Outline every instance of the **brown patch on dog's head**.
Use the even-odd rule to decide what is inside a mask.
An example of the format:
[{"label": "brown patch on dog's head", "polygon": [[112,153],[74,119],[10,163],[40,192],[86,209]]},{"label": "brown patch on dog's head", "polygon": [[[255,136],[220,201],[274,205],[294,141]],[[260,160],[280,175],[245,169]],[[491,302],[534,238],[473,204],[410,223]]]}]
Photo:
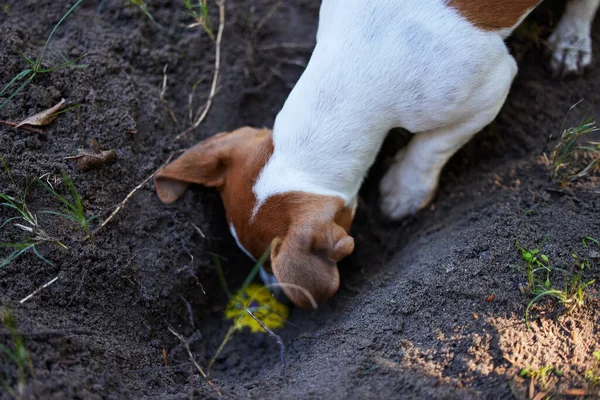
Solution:
[{"label": "brown patch on dog's head", "polygon": [[334,295],[339,285],[339,276],[336,263],[353,251],[355,241],[347,234],[353,219],[353,209],[345,206],[342,198],[299,192],[291,192],[270,196],[255,212],[256,198],[252,189],[259,175],[273,152],[273,144],[270,130],[245,127],[232,132],[219,134],[198,144],[186,151],[183,155],[160,171],[154,179],[159,198],[166,203],[172,203],[182,195],[191,183],[217,188],[220,192],[226,210],[228,222],[234,227],[240,244],[257,259],[272,245],[271,258],[271,268],[286,294],[295,305],[302,308],[311,308],[311,297],[317,302],[322,302]]}]

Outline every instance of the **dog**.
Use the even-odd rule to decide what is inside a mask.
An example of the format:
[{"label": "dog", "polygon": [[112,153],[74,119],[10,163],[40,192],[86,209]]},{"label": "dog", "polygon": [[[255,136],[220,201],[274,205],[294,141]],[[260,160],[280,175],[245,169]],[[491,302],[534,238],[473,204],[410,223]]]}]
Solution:
[{"label": "dog", "polygon": [[[158,196],[165,203],[171,203],[181,196],[191,183],[218,188],[222,197],[231,233],[242,250],[255,261],[270,247],[270,258],[261,274],[266,284],[280,286],[285,294],[297,307],[307,309],[334,296],[340,283],[337,263],[354,251],[354,240],[348,233],[355,214],[358,191],[388,132],[394,127],[402,127],[414,134],[407,146],[399,151],[380,184],[381,210],[389,219],[398,220],[425,207],[434,197],[442,168],[454,153],[495,118],[504,103],[517,71],[517,65],[503,41],[542,0],[510,0],[490,2],[483,0],[380,0],[370,7],[360,0],[322,0],[316,46],[307,67],[276,117],[273,130],[246,127],[227,133],[221,133],[194,146],[156,175],[155,184]],[[553,50],[550,67],[557,75],[580,74],[591,62],[591,25],[600,0],[568,0],[564,16],[549,40]]]}]

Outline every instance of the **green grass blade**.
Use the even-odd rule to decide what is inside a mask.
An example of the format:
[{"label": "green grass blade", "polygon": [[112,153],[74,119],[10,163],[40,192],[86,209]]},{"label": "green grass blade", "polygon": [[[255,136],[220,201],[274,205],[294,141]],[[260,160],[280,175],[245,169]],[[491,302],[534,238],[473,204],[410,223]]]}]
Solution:
[{"label": "green grass blade", "polygon": [[44,210],[39,212],[39,213],[44,214],[55,215],[69,220],[79,225],[81,224],[81,221],[80,221],[75,217],[71,215],[55,211],[49,210]]},{"label": "green grass blade", "polygon": [[7,356],[17,364],[19,363],[19,360],[15,354],[6,346],[0,343],[0,352],[4,353]]},{"label": "green grass blade", "polygon": [[18,52],[18,53],[21,57],[25,59],[25,60],[29,65],[34,66],[35,62],[25,55],[23,52],[19,51]]},{"label": "green grass blade", "polygon": [[525,315],[526,325],[528,329],[530,329],[529,320],[529,312],[532,306],[540,299],[546,296],[553,297],[557,297],[562,292],[558,290],[548,290],[539,294],[532,299],[528,305],[526,309]]},{"label": "green grass blade", "polygon": [[31,76],[22,84],[1,104],[0,105],[0,109],[1,109],[13,99],[19,92],[23,90],[30,81],[37,75],[34,71]]},{"label": "green grass blade", "polygon": [[146,4],[141,0],[129,0],[132,4],[136,5],[157,27],[162,29],[162,26],[158,23],[155,20],[152,15],[148,10]]},{"label": "green grass blade", "polygon": [[82,213],[83,213],[83,209],[82,200],[72,180],[71,179],[64,170],[61,170],[63,181],[67,186],[72,196],[75,201],[76,209]]},{"label": "green grass blade", "polygon": [[22,254],[31,248],[35,246],[34,245],[30,245],[20,250],[16,250],[12,253],[5,259],[0,262],[0,268],[1,268],[9,264],[17,258]]},{"label": "green grass blade", "polygon": [[[40,69],[36,71],[39,73],[48,73],[53,72],[62,68],[64,68],[80,60],[86,56],[87,56],[87,53],[86,53],[72,60],[70,60],[64,63],[54,67],[47,69]],[[85,67],[81,66],[78,67],[80,68],[87,68],[87,64]]]},{"label": "green grass blade", "polygon": [[270,255],[271,251],[271,246],[269,246],[269,247],[261,257],[255,265],[241,287],[241,292],[245,292],[248,287],[254,279],[258,273],[260,268],[261,268],[266,261]]},{"label": "green grass blade", "polygon": [[20,212],[20,214],[21,212],[22,214],[21,209],[18,208],[15,204],[9,203],[0,203],[0,206],[3,206],[13,208]]},{"label": "green grass blade", "polygon": [[218,276],[221,285],[229,300],[230,298],[230,300],[234,297],[228,287],[224,274],[220,258],[218,256],[214,256],[214,261]]},{"label": "green grass blade", "polygon": [[2,229],[5,225],[14,220],[21,218],[22,217],[17,216],[15,217],[13,217],[8,219],[1,224],[3,225],[0,225],[0,229]]},{"label": "green grass blade", "polygon": [[587,240],[594,242],[599,248],[600,246],[600,241],[599,241],[594,238],[590,236],[584,236],[582,239],[583,246],[586,248],[587,248]]},{"label": "green grass blade", "polygon": [[54,265],[51,261],[48,260],[40,254],[35,246],[33,246],[32,249],[35,254],[37,257],[51,266],[55,266]]},{"label": "green grass blade", "polygon": [[16,81],[20,80],[26,76],[30,73],[34,72],[33,71],[32,69],[26,69],[17,75],[7,84],[4,87],[0,92],[0,96],[4,94],[9,87],[13,85]]},{"label": "green grass blade", "polygon": [[77,2],[72,6],[69,9],[58,22],[53,28],[45,43],[39,58],[38,59],[36,65],[36,69],[40,67],[42,61],[46,51],[48,45],[52,37],[59,26],[83,0],[77,0]]}]

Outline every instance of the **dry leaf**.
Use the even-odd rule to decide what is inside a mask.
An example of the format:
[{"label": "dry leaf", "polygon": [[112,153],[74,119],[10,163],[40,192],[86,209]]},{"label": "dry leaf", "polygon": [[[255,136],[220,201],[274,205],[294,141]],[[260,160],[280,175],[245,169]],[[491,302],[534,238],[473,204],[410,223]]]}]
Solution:
[{"label": "dry leaf", "polygon": [[493,293],[490,294],[490,295],[486,297],[485,301],[488,303],[493,302],[495,298],[495,294]]},{"label": "dry leaf", "polygon": [[44,126],[50,124],[58,116],[58,112],[63,109],[66,102],[63,98],[59,103],[52,107],[43,111],[28,117],[15,126],[16,129],[24,125],[37,126]]},{"label": "dry leaf", "polygon": [[92,138],[86,141],[87,149],[81,149],[78,154],[74,156],[66,157],[65,160],[74,160],[76,166],[79,170],[84,171],[100,166],[108,162],[116,160],[117,156],[116,151],[113,149],[102,151],[97,140]]},{"label": "dry leaf", "polygon": [[583,397],[588,395],[588,393],[586,389],[578,388],[573,388],[571,389],[567,389],[562,391],[561,394],[570,396],[579,397]]}]

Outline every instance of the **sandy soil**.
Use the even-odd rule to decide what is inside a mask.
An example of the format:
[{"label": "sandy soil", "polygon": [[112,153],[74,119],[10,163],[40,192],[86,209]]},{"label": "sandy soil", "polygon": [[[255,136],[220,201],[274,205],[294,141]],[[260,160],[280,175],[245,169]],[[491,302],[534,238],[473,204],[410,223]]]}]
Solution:
[{"label": "sandy soil", "polygon": [[[531,249],[539,246],[555,265],[571,268],[573,252],[592,261],[585,278],[600,277],[596,248],[582,246],[582,236],[600,237],[600,196],[596,176],[564,188],[552,182],[542,154],[550,152],[563,125],[576,125],[586,110],[600,116],[600,104],[592,104],[600,90],[600,23],[594,24],[595,62],[585,78],[557,82],[544,69],[542,41],[561,12],[561,1],[537,9],[511,44],[521,69],[501,115],[453,158],[443,175],[439,193],[431,207],[396,225],[385,222],[377,212],[377,184],[389,157],[402,144],[398,134],[388,140],[361,193],[358,216],[352,231],[357,251],[340,265],[343,286],[336,297],[314,314],[293,309],[288,326],[278,331],[286,344],[288,369],[281,380],[278,346],[265,334],[238,333],[226,346],[213,367],[211,381],[227,396],[235,398],[525,398],[548,390],[556,399],[571,389],[582,389],[591,397],[600,395],[583,374],[594,365],[592,352],[600,350],[598,285],[588,287],[585,306],[567,315],[557,303],[542,301],[532,314],[531,330],[525,326],[524,313],[530,298],[519,289],[526,283],[515,241]],[[0,112],[0,119],[18,121],[64,99],[81,107],[58,117],[41,135],[0,125],[0,150],[15,181],[0,173],[2,193],[21,194],[30,179],[49,173],[61,194],[66,187],[55,179],[64,168],[74,181],[95,228],[122,199],[175,152],[211,135],[243,125],[269,126],[310,56],[316,30],[319,0],[287,1],[265,20],[276,0],[228,1],[219,90],[205,123],[181,141],[173,139],[187,125],[188,97],[195,83],[194,109],[206,100],[214,64],[214,44],[201,30],[185,28],[190,21],[178,0],[155,0],[147,3],[160,29],[137,9],[117,0],[84,1],[57,31],[44,64],[51,66],[86,53],[82,68],[66,68],[39,76]],[[114,220],[95,235],[95,248],[70,224],[53,216],[39,214],[47,233],[61,238],[69,249],[40,244],[39,251],[53,266],[28,253],[0,270],[0,303],[15,315],[34,369],[23,390],[24,397],[50,399],[209,398],[218,396],[194,371],[183,348],[167,327],[196,339],[190,346],[199,364],[206,367],[230,325],[222,316],[227,300],[219,284],[212,257],[221,254],[229,287],[238,287],[252,267],[228,233],[218,193],[196,186],[170,207],[159,202],[150,183],[140,188]],[[37,57],[50,30],[72,3],[67,1],[7,1],[0,2],[0,84],[5,84],[27,66],[20,54]],[[88,138],[96,138],[103,149],[116,149],[118,161],[83,173],[63,158],[74,155]],[[39,185],[31,185],[27,203],[32,210],[59,209],[60,205]],[[518,375],[522,368],[556,367],[546,383]],[[183,127],[177,127],[159,98],[164,66],[168,64],[168,86],[165,97]],[[1,355],[0,376],[13,388],[18,377],[14,364]],[[23,305],[18,301],[57,275],[59,279]],[[19,229],[7,225],[1,232],[2,241],[19,241]],[[14,347],[7,328],[0,321],[0,343]],[[0,208],[1,221],[11,216],[9,209]],[[583,98],[583,102],[568,114],[569,107]],[[0,398],[9,398],[9,392],[0,388]],[[212,7],[212,21],[217,24],[216,7]]]}]

